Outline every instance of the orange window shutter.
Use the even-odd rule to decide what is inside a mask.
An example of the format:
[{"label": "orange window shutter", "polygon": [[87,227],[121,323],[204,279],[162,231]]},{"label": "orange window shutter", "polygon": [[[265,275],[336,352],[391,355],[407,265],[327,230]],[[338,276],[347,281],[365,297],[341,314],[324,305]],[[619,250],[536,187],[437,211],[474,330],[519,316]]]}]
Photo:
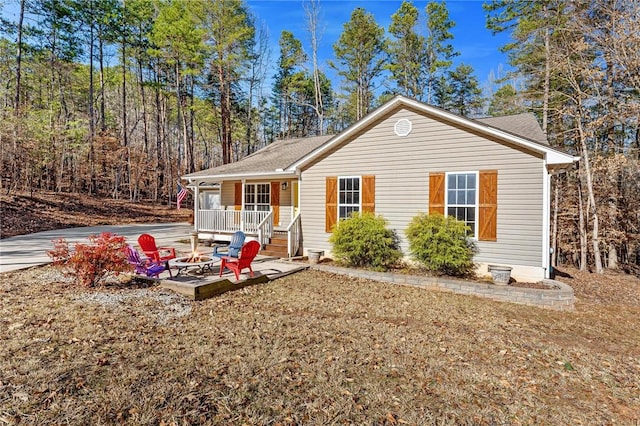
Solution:
[{"label": "orange window shutter", "polygon": [[235,183],[234,204],[234,209],[237,210],[241,210],[242,208],[242,184],[241,182],[237,182]]},{"label": "orange window shutter", "polygon": [[336,224],[337,220],[337,200],[338,196],[337,185],[337,177],[326,177],[326,181],[325,212],[325,232],[332,232],[332,227]]},{"label": "orange window shutter", "polygon": [[362,213],[375,213],[375,176],[362,176]]},{"label": "orange window shutter", "polygon": [[479,171],[479,220],[478,239],[482,241],[497,241],[497,182],[498,172],[495,170]]},{"label": "orange window shutter", "polygon": [[429,214],[438,213],[444,215],[445,211],[445,173],[441,172],[429,172]]},{"label": "orange window shutter", "polygon": [[273,212],[273,224],[280,224],[279,218],[280,202],[280,182],[271,182],[271,187],[270,202]]}]

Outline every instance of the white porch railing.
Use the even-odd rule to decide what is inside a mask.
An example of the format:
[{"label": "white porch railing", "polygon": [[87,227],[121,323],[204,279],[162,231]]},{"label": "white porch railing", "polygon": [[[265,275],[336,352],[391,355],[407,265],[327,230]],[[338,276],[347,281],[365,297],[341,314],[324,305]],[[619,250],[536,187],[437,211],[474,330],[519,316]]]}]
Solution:
[{"label": "white porch railing", "polygon": [[301,219],[300,213],[297,213],[293,220],[287,228],[288,242],[288,257],[292,257],[296,255],[300,247],[300,243],[302,234]]},{"label": "white porch railing", "polygon": [[[268,211],[225,210],[197,210],[197,226],[199,232],[226,232],[231,233],[237,231],[241,231],[252,234],[257,234],[260,226],[267,217],[272,216],[272,212]],[[270,239],[273,227],[272,218],[269,233]]]},{"label": "white porch railing", "polygon": [[269,243],[271,238],[273,234],[273,211],[270,211],[266,217],[260,222],[257,228],[258,237],[258,241],[264,246]]}]

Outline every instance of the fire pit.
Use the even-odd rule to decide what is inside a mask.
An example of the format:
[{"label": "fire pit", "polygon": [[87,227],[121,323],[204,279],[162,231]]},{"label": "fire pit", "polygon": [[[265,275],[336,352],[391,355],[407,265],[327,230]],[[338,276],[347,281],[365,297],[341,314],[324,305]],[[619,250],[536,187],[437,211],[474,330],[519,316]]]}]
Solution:
[{"label": "fire pit", "polygon": [[183,257],[176,258],[169,261],[169,266],[177,268],[176,276],[179,276],[183,272],[187,272],[189,268],[197,268],[195,272],[201,274],[203,274],[207,269],[210,271],[213,264],[218,259],[207,256],[201,255],[197,253],[192,253],[191,255]]},{"label": "fire pit", "polygon": [[193,254],[188,257],[184,259],[184,263],[197,263],[206,262],[211,260],[211,257],[198,255],[197,254]]}]

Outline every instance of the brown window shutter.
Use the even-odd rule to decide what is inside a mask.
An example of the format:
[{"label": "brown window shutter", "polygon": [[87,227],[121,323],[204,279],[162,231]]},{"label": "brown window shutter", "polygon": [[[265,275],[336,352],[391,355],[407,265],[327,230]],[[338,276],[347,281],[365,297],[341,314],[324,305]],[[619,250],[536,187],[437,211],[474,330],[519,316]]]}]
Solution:
[{"label": "brown window shutter", "polygon": [[495,170],[479,171],[479,222],[478,239],[482,241],[497,241],[497,180],[498,172]]},{"label": "brown window shutter", "polygon": [[362,176],[362,213],[375,213],[375,176]]},{"label": "brown window shutter", "polygon": [[273,212],[273,224],[280,224],[279,218],[280,198],[280,182],[271,182],[270,202]]},{"label": "brown window shutter", "polygon": [[336,224],[337,220],[337,202],[338,194],[337,181],[337,177],[333,176],[334,177],[326,177],[326,186],[325,209],[325,232],[332,232],[332,227]]},{"label": "brown window shutter", "polygon": [[438,213],[444,215],[445,211],[445,173],[441,172],[429,172],[429,214]]},{"label": "brown window shutter", "polygon": [[237,210],[241,210],[242,208],[242,183],[240,182],[236,182],[235,184],[234,205],[234,209]]}]

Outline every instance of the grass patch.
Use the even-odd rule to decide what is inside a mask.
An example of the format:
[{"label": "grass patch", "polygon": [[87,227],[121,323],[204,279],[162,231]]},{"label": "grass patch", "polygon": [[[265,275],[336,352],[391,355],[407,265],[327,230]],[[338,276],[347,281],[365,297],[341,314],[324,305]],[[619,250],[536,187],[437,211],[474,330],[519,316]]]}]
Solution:
[{"label": "grass patch", "polygon": [[[344,277],[315,271],[302,272],[264,285],[254,286],[196,303],[159,288],[90,290],[70,287],[48,267],[0,275],[0,423],[104,424],[120,422],[134,424],[421,424],[633,424],[640,419],[640,305],[582,299],[575,312],[560,312]],[[633,284],[626,291],[640,290]]]}]

